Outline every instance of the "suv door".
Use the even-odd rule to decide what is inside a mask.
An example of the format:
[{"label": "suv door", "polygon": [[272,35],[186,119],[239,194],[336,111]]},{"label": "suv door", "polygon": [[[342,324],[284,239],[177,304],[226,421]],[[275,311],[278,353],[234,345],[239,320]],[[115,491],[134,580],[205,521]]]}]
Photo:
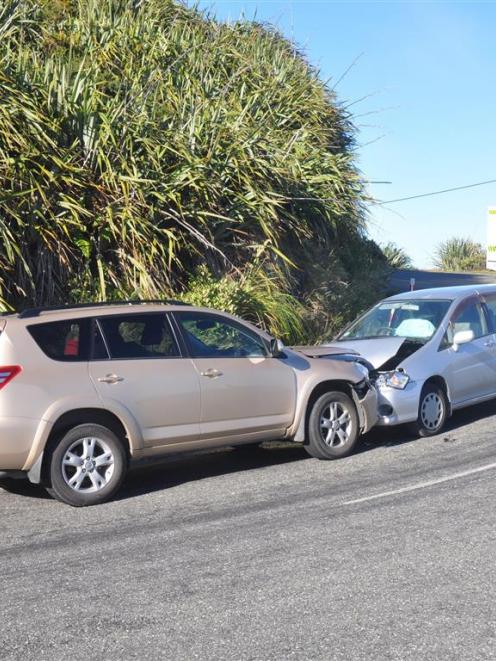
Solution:
[{"label": "suv door", "polygon": [[114,400],[127,408],[137,421],[142,431],[145,447],[153,447],[182,442],[198,441],[200,433],[200,390],[198,374],[190,359],[182,355],[167,314],[151,312],[102,316],[95,320],[92,360],[90,364],[90,375],[102,401]]},{"label": "suv door", "polygon": [[246,326],[222,315],[199,312],[175,312],[174,316],[182,333],[200,378],[201,396],[201,439],[220,439],[235,441],[267,440],[282,437],[294,418],[296,395],[296,378],[292,369],[281,360],[269,356],[268,349],[262,338]]},{"label": "suv door", "polygon": [[[452,400],[454,404],[486,396],[494,391],[496,360],[493,336],[488,327],[487,320],[482,308],[481,303],[477,297],[473,296],[462,301],[457,307],[451,316],[447,330],[440,349],[450,351],[450,356],[446,372],[449,382]],[[460,330],[472,330],[475,337],[473,341],[460,345],[456,351],[452,348],[454,335]]]}]

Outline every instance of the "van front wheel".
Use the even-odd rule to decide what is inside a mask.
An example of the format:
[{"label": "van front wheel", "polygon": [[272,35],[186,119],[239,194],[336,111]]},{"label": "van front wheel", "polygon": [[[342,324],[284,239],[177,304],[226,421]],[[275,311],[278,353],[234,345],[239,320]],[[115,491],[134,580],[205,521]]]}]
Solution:
[{"label": "van front wheel", "polygon": [[444,390],[439,386],[433,383],[425,385],[421,393],[419,404],[418,420],[410,426],[413,433],[419,436],[424,437],[432,436],[440,432],[444,426],[448,413],[448,401]]}]

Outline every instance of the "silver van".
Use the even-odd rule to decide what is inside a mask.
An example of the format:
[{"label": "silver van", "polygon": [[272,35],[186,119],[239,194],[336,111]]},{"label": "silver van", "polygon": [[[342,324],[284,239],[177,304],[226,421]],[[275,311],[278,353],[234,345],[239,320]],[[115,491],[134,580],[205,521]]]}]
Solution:
[{"label": "silver van", "polygon": [[383,300],[352,323],[337,337],[333,344],[350,350],[350,359],[358,354],[374,375],[374,381],[379,393],[379,424],[388,425],[411,423],[416,433],[424,437],[438,433],[453,410],[496,397],[496,285],[474,285],[430,289],[403,293]]}]

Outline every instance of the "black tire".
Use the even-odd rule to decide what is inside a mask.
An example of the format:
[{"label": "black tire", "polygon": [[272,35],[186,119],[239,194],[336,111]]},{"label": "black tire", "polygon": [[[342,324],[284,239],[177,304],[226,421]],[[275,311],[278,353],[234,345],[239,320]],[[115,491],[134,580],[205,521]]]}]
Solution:
[{"label": "black tire", "polygon": [[62,502],[75,507],[89,506],[99,504],[110,499],[120,487],[127,471],[127,458],[123,443],[112,430],[97,424],[81,424],[71,429],[64,434],[53,448],[49,457],[50,481],[51,486],[47,490],[51,496]]},{"label": "black tire", "polygon": [[420,396],[418,417],[417,421],[410,425],[410,429],[413,434],[422,437],[428,437],[438,434],[443,428],[449,412],[449,405],[445,390],[438,385],[433,383],[428,383],[423,388]]},{"label": "black tire", "polygon": [[[342,391],[330,391],[320,396],[313,404],[309,415],[307,441],[304,448],[312,457],[326,460],[344,457],[353,451],[359,436],[359,425],[356,407],[352,399]],[[334,427],[329,427],[334,422]]]}]

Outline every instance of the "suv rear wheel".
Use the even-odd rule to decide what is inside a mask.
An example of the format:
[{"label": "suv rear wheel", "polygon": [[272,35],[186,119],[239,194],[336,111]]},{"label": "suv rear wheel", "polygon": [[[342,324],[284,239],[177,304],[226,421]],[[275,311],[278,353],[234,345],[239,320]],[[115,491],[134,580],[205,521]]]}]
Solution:
[{"label": "suv rear wheel", "polygon": [[340,391],[332,391],[323,394],[315,401],[310,412],[308,424],[308,439],[305,448],[312,457],[323,459],[331,459],[343,457],[351,453],[358,439],[359,433],[358,417],[355,405],[348,395]]},{"label": "suv rear wheel", "polygon": [[103,426],[95,424],[81,424],[69,430],[62,436],[52,452],[50,459],[50,477],[51,487],[47,489],[53,497],[67,504],[77,507],[99,504],[111,498],[120,486],[126,473],[127,463],[125,450],[122,443],[113,431]]}]

